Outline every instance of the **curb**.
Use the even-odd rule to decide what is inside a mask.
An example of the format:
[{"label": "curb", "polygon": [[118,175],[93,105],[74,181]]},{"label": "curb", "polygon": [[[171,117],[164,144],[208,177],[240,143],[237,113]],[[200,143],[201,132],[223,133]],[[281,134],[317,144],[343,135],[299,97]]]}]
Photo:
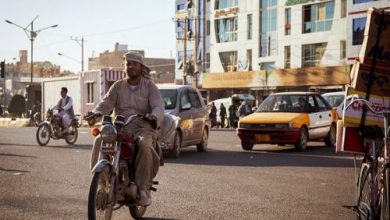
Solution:
[{"label": "curb", "polygon": [[15,118],[17,119],[5,118],[0,118],[0,127],[27,127],[29,120],[30,119]]}]

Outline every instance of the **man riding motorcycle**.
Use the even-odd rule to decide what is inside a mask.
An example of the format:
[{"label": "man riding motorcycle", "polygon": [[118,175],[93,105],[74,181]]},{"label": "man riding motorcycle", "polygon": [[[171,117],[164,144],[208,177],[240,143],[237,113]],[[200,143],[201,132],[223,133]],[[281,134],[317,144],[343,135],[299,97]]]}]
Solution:
[{"label": "man riding motorcycle", "polygon": [[[157,87],[150,78],[149,74],[150,70],[144,63],[142,58],[138,53],[130,52],[123,55],[123,60],[125,65],[124,69],[127,77],[114,83],[106,94],[101,103],[96,106],[92,111],[87,113],[84,118],[90,123],[99,115],[108,115],[113,109],[116,115],[123,115],[126,121],[130,116],[137,114],[147,115],[148,120],[137,119],[123,128],[124,133],[132,135],[137,142],[138,150],[135,165],[135,182],[138,188],[139,200],[139,205],[143,206],[147,206],[151,204],[150,189],[153,183],[153,179],[157,174],[160,162],[160,157],[154,147],[157,137],[158,131],[155,129],[160,127],[164,116],[164,102]],[[94,141],[94,145],[100,145],[102,139],[98,138]]]}]

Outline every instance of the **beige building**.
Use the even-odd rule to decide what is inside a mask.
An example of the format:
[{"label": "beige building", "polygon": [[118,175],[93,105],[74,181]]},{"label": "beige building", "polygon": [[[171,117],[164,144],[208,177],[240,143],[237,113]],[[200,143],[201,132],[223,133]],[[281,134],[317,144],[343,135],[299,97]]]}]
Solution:
[{"label": "beige building", "polygon": [[144,57],[145,64],[151,69],[151,74],[156,83],[174,83],[175,59],[159,58],[146,58],[144,50],[128,50],[127,45],[123,45],[116,43],[113,51],[109,51],[107,50],[102,53],[100,53],[98,57],[90,58],[88,60],[88,70],[94,70],[106,68],[123,68],[122,62],[122,58],[125,53],[132,51],[136,52],[140,54]]}]

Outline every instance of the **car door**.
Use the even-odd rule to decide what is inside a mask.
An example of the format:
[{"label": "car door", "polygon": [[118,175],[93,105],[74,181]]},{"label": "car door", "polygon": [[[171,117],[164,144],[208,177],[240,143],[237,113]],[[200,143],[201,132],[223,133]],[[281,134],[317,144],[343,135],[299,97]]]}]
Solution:
[{"label": "car door", "polygon": [[188,88],[182,88],[179,93],[178,95],[179,101],[179,110],[178,115],[180,118],[180,126],[182,133],[182,145],[184,146],[189,144],[194,141],[194,125],[191,111],[192,107],[188,92]]},{"label": "car door", "polygon": [[309,102],[311,106],[310,107],[310,111],[309,115],[311,127],[309,133],[310,135],[310,139],[315,139],[327,137],[326,136],[329,131],[332,120],[332,114],[330,106],[323,100],[323,98],[316,94],[314,95],[310,95]]},{"label": "car door", "polygon": [[190,88],[188,89],[188,93],[190,100],[192,108],[190,109],[193,123],[193,137],[196,144],[201,142],[202,137],[204,124],[205,122],[207,112],[206,110],[201,103],[201,101],[198,93],[197,90],[193,89],[194,88]]}]

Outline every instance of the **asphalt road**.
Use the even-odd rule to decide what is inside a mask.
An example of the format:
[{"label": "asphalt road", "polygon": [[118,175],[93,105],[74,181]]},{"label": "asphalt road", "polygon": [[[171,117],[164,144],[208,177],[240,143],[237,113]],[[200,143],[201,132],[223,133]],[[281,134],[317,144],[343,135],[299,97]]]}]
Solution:
[{"label": "asphalt road", "polygon": [[[334,153],[334,149],[325,148],[322,143],[309,147],[306,152],[296,152],[290,147],[280,147],[273,145],[256,145],[251,153],[242,151],[237,137],[233,131],[212,131],[209,143],[209,151],[205,153],[197,153],[194,147],[185,148],[179,159],[167,159],[165,165],[161,168],[156,179],[160,182],[157,192],[152,194],[153,202],[145,214],[146,219],[333,219],[356,219],[355,213],[349,208],[343,207],[355,205],[355,181],[353,155]],[[87,219],[87,198],[91,176],[89,168],[89,157],[92,140],[86,128],[81,130],[80,137],[75,146],[68,146],[64,140],[52,141],[45,147],[39,147],[35,140],[35,128],[0,128],[0,219]],[[114,219],[130,219],[130,213],[123,207],[114,213]]]}]

